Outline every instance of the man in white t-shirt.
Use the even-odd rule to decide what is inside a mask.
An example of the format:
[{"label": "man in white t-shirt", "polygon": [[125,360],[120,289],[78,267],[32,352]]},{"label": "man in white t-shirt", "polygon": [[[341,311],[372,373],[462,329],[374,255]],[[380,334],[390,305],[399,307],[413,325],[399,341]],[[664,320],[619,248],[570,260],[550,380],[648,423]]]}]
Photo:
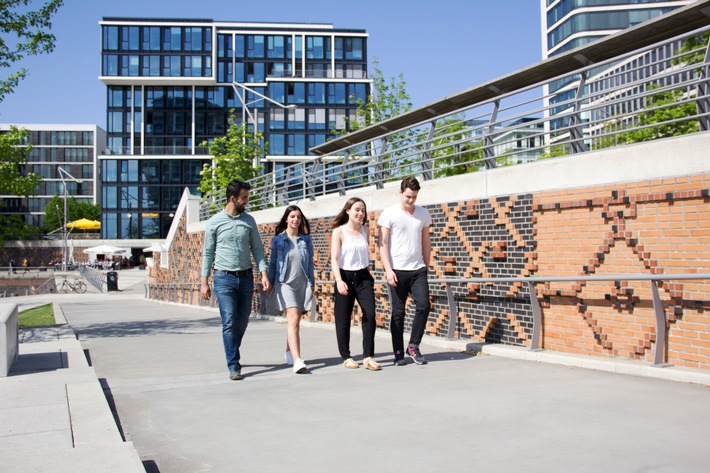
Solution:
[{"label": "man in white t-shirt", "polygon": [[[420,185],[416,178],[406,178],[401,183],[399,195],[401,203],[385,208],[378,219],[380,255],[390,287],[391,311],[390,328],[394,354],[394,365],[399,366],[405,365],[404,356],[409,355],[416,364],[425,364],[426,360],[421,354],[419,348],[425,330],[430,308],[428,279],[428,268],[431,252],[431,245],[429,233],[431,218],[427,210],[420,206],[415,205]],[[415,311],[409,343],[405,350],[403,339],[406,299],[410,294],[415,304]]]}]

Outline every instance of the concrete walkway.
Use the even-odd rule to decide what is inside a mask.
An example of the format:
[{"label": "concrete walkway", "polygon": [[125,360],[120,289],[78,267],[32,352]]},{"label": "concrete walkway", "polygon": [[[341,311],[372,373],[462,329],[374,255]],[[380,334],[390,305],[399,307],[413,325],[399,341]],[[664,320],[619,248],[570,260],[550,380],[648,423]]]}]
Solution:
[{"label": "concrete walkway", "polygon": [[[710,390],[704,384],[675,382],[480,354],[476,356],[430,344],[421,348],[430,361],[426,366],[392,367],[388,333],[378,334],[376,346],[382,372],[342,369],[332,330],[306,323],[302,331],[302,348],[311,370],[307,375],[295,375],[283,362],[286,325],[272,320],[252,320],[243,344],[244,381],[229,381],[222,351],[219,321],[217,311],[145,301],[141,281],[130,285],[128,273],[118,280],[121,293],[56,296],[70,327],[58,327],[51,341],[43,330],[24,332],[20,360],[9,378],[0,378],[0,471],[275,472],[495,471],[500,472],[707,472],[710,461]],[[54,367],[40,372],[26,369],[40,358],[53,358]],[[7,433],[8,418],[25,430]],[[355,333],[351,345],[357,355],[362,341]],[[107,421],[111,405],[116,413],[116,423]],[[73,400],[78,391],[88,408]]]}]

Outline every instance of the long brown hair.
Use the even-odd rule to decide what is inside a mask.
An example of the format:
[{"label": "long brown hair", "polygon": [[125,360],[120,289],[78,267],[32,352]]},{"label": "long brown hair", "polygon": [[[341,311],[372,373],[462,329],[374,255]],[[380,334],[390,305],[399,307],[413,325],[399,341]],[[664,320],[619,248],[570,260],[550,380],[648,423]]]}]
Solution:
[{"label": "long brown hair", "polygon": [[332,228],[336,228],[343,225],[349,221],[349,216],[347,213],[352,207],[355,203],[360,202],[365,206],[365,213],[362,225],[368,225],[368,220],[366,203],[361,198],[355,197],[351,197],[345,204],[343,208],[335,218],[332,223]]},{"label": "long brown hair", "polygon": [[299,207],[295,205],[291,205],[286,207],[285,211],[281,219],[277,225],[275,231],[275,235],[279,235],[281,233],[286,229],[287,225],[287,219],[290,213],[294,211],[298,211],[301,216],[301,222],[299,228],[299,234],[310,234],[310,226],[308,221]]}]

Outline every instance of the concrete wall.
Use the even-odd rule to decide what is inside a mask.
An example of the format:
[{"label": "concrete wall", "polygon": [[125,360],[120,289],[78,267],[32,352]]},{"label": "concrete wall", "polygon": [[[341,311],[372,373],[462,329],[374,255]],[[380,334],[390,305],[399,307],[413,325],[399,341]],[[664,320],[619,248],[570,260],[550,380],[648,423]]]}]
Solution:
[{"label": "concrete wall", "polygon": [[[432,277],[443,278],[628,274],[710,273],[710,160],[710,133],[652,142],[424,182],[417,204],[426,206],[432,215]],[[656,338],[649,283],[546,283],[536,285],[537,297],[543,309],[543,348],[601,356],[614,356],[651,361]],[[466,284],[455,288],[459,313],[450,315],[443,286],[432,285],[432,310],[426,331],[432,336],[447,336],[450,326],[459,338],[527,346],[530,342],[532,315],[522,284]],[[710,370],[710,322],[708,298],[709,281],[684,281],[658,285],[668,320],[668,363]],[[196,216],[197,198],[185,195],[170,236],[151,271],[151,281],[157,284],[152,297],[199,305],[198,285],[204,224]],[[332,281],[329,268],[330,222],[346,199],[339,196],[327,196],[313,201],[297,202],[311,222],[315,251],[317,280]],[[392,183],[383,190],[363,189],[350,193],[367,201],[370,221],[375,222],[383,208],[397,202],[398,183]],[[267,248],[283,209],[271,209],[254,213]],[[318,320],[332,322],[332,284],[317,287]],[[384,285],[376,285],[378,326],[388,328],[389,306]],[[376,225],[371,225],[371,257],[375,279],[385,279],[375,242]]]},{"label": "concrete wall", "polygon": [[15,361],[17,360],[19,351],[19,337],[18,312],[16,304],[2,303],[0,306],[0,377],[6,377]]}]

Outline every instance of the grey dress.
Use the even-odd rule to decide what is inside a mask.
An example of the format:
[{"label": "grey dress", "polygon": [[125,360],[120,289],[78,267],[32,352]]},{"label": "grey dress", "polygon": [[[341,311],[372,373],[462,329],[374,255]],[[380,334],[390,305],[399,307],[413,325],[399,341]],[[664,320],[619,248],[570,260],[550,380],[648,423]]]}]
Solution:
[{"label": "grey dress", "polygon": [[283,284],[277,281],[268,297],[267,304],[267,311],[272,312],[283,311],[288,308],[293,307],[297,307],[300,313],[306,312],[311,309],[313,294],[300,258],[296,243],[296,237],[289,237],[291,245],[287,258],[287,267]]}]

